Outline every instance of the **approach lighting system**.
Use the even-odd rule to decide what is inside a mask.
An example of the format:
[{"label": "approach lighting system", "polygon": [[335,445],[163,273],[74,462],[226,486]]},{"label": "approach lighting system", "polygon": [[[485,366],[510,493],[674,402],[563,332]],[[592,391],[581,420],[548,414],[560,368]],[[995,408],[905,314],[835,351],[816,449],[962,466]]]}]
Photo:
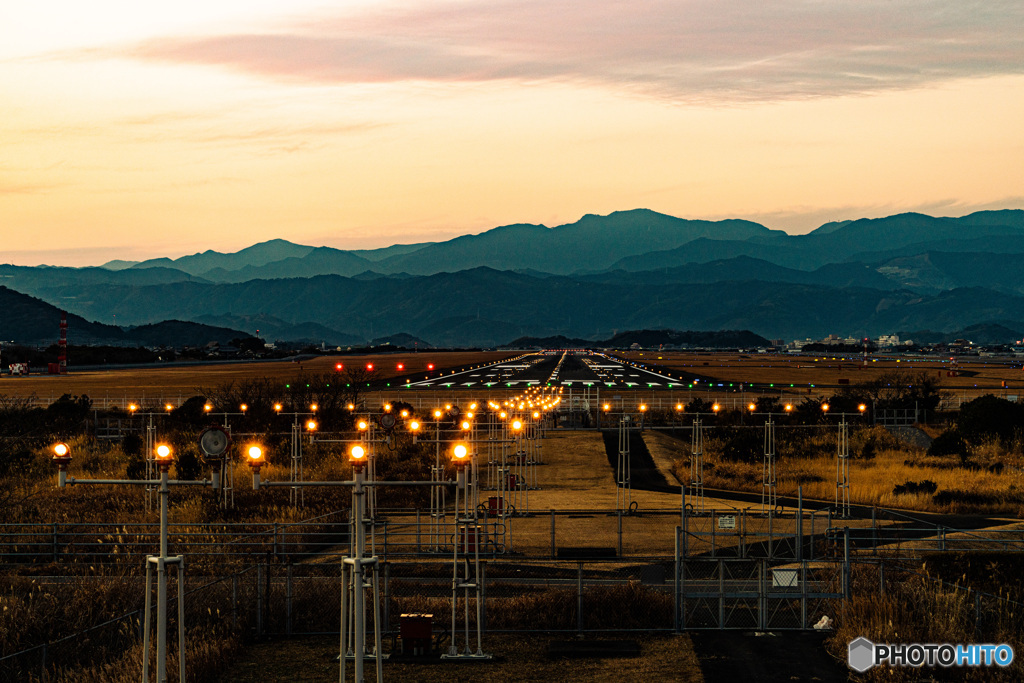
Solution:
[{"label": "approach lighting system", "polygon": [[283,405],[279,403],[275,403],[273,407],[274,411],[278,413],[280,413],[283,408]]},{"label": "approach lighting system", "polygon": [[607,404],[607,403],[603,405],[603,409],[605,412],[609,412],[611,409],[611,408],[610,404]]},{"label": "approach lighting system", "polygon": [[523,424],[518,418],[511,423],[511,426],[514,431],[518,431],[522,429]]},{"label": "approach lighting system", "polygon": [[434,370],[434,365],[433,363],[429,363],[426,368],[430,371]]},{"label": "approach lighting system", "polygon": [[720,411],[721,407],[718,403],[714,403],[712,406],[712,411],[716,413]]},{"label": "approach lighting system", "polygon": [[830,407],[828,403],[824,403],[821,405],[821,409],[823,413],[827,413],[830,409]]},{"label": "approach lighting system", "polygon": [[248,405],[244,403],[240,405],[240,409],[243,414],[248,410]]},{"label": "approach lighting system", "polygon": [[199,445],[202,452],[209,458],[218,459],[223,457],[230,445],[231,441],[230,436],[224,428],[219,426],[209,426],[200,433],[199,440]]},{"label": "approach lighting system", "polygon": [[53,451],[53,460],[59,463],[62,461],[67,462],[71,460],[71,454],[70,447],[65,443],[61,442],[54,445],[52,449]]},{"label": "approach lighting system", "polygon": [[173,409],[173,405],[169,403],[165,405],[165,409],[167,412],[171,412]]},{"label": "approach lighting system", "polygon": [[465,444],[459,443],[454,446],[453,451],[453,461],[457,467],[463,467],[467,461],[468,453],[469,453],[468,448]]},{"label": "approach lighting system", "polygon": [[404,364],[402,363],[398,363],[396,367],[398,368],[396,369],[400,371],[404,370]]},{"label": "approach lighting system", "polygon": [[316,431],[318,426],[317,422],[313,420],[309,420],[306,424],[307,431],[311,432]]},{"label": "approach lighting system", "polygon": [[441,419],[442,415],[442,411],[440,410],[435,410],[433,413],[434,418],[438,420]]},{"label": "approach lighting system", "polygon": [[461,424],[461,428],[463,431],[467,431],[471,429],[471,423],[467,420],[468,421],[463,421]]},{"label": "approach lighting system", "polygon": [[336,363],[335,367],[336,371],[340,371],[343,370],[344,366],[342,363]]},{"label": "approach lighting system", "polygon": [[265,462],[264,453],[261,447],[257,445],[251,445],[246,451],[247,461],[248,465],[255,470],[258,471],[259,467]]},{"label": "approach lighting system", "polygon": [[366,366],[367,371],[368,371],[372,372],[374,369],[374,367],[372,363],[368,363]]},{"label": "approach lighting system", "polygon": [[204,406],[204,411],[207,413],[211,412],[213,408],[212,404],[206,403]]},{"label": "approach lighting system", "polygon": [[414,420],[409,423],[409,429],[414,432],[418,431],[419,430],[421,425],[418,421]]},{"label": "approach lighting system", "polygon": [[858,405],[858,411],[862,413],[866,411],[867,406],[863,403]]},{"label": "approach lighting system", "polygon": [[357,424],[357,426],[358,430],[363,431],[367,430],[369,426],[368,422],[365,420],[360,420]]},{"label": "approach lighting system", "polygon": [[793,410],[793,405],[788,403],[784,406],[784,410],[787,412],[792,412]]},{"label": "approach lighting system", "polygon": [[684,409],[684,405],[680,403],[678,404],[677,404],[675,408],[677,412],[682,412]]},{"label": "approach lighting system", "polygon": [[748,410],[753,413],[756,409],[756,403],[752,402],[748,404]]},{"label": "approach lighting system", "polygon": [[170,463],[173,458],[173,452],[170,446],[166,444],[160,444],[155,448],[155,453],[158,466],[162,472],[166,472],[169,467]]},{"label": "approach lighting system", "polygon": [[393,429],[397,422],[397,418],[393,414],[389,413],[385,413],[381,415],[378,421],[380,425],[385,431],[389,431]]},{"label": "approach lighting system", "polygon": [[313,412],[317,412],[319,407],[317,403],[312,403],[310,406],[310,411]]},{"label": "approach lighting system", "polygon": [[647,407],[646,404],[641,404],[639,407],[640,412],[645,412],[647,411]]},{"label": "approach lighting system", "polygon": [[353,445],[349,453],[351,463],[356,471],[361,471],[362,467],[366,461],[367,453],[365,447],[358,445]]}]

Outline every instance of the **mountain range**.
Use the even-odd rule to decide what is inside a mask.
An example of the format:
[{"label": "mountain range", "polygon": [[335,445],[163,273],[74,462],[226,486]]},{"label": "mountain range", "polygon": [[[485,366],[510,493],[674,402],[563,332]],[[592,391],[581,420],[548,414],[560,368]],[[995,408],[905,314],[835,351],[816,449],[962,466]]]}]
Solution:
[{"label": "mountain range", "polygon": [[[183,320],[281,339],[353,345],[402,333],[438,346],[500,345],[523,336],[593,340],[612,338],[621,330],[650,329],[748,330],[767,338],[800,338],[839,334],[855,337],[924,329],[933,335],[950,335],[979,325],[990,331],[1024,329],[1024,210],[983,211],[956,218],[933,217],[916,213],[828,223],[805,235],[792,235],[746,220],[687,220],[640,209],[593,216],[562,226],[515,224],[442,242],[402,245],[372,250],[344,250],[272,240],[229,254],[210,251],[174,259],[164,258],[134,263],[119,261],[89,268],[0,266],[0,285],[38,298],[88,320],[124,327]],[[0,319],[0,338],[11,337]]]}]

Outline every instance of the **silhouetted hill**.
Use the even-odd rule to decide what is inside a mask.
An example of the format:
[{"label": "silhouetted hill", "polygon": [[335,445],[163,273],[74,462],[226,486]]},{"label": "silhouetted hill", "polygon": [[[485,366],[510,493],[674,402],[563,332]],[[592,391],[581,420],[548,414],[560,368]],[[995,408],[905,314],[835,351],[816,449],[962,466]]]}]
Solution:
[{"label": "silhouetted hill", "polygon": [[[227,343],[233,339],[248,336],[243,332],[232,329],[213,327],[193,322],[167,321],[125,329],[116,326],[91,322],[80,316],[68,313],[68,337],[76,344],[110,345],[119,346],[130,345],[165,346],[204,345],[212,341]],[[61,309],[33,297],[0,286],[0,310],[4,311],[0,324],[0,339],[22,344],[45,345],[56,342],[60,334],[59,327],[61,315]]]}]

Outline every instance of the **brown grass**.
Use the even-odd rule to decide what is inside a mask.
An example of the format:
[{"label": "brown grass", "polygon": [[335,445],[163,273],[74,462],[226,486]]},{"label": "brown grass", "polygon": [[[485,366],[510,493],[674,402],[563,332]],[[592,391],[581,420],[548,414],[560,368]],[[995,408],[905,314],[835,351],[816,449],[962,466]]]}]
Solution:
[{"label": "brown grass", "polygon": [[[34,395],[51,402],[65,393],[77,396],[85,394],[97,401],[119,401],[168,400],[176,405],[199,392],[200,388],[237,383],[258,378],[268,378],[273,381],[289,381],[302,373],[313,374],[334,372],[336,363],[342,363],[347,367],[363,367],[368,363],[374,363],[376,377],[385,380],[423,379],[429,363],[433,363],[436,370],[466,367],[473,364],[497,361],[516,354],[505,352],[439,352],[381,354],[352,356],[324,356],[298,362],[288,361],[217,363],[183,366],[160,366],[111,370],[93,369],[77,371],[72,365],[69,375],[59,376],[0,377],[0,394],[23,397]],[[399,363],[404,365],[404,371],[396,370]]]},{"label": "brown grass", "polygon": [[[956,457],[929,457],[920,449],[901,443],[882,428],[870,427],[850,431],[851,503],[937,512],[1024,515],[1024,455],[991,442],[975,448],[971,455],[971,464],[965,465]],[[820,430],[792,447],[800,450],[796,453],[777,443],[777,490],[780,495],[795,495],[802,485],[804,497],[830,501],[836,496],[836,444],[834,430]],[[705,483],[706,487],[760,492],[762,488],[762,457],[755,452],[748,462],[728,461],[722,457],[723,437],[711,437],[705,440]],[[928,493],[894,494],[895,485],[925,480],[936,482],[938,498]],[[678,441],[675,471],[678,477],[689,477],[689,442]],[[877,447],[875,458],[866,459],[858,456],[870,438]],[[987,468],[997,463],[1004,463],[1004,469],[997,473]],[[971,497],[957,494],[969,490]]]}]

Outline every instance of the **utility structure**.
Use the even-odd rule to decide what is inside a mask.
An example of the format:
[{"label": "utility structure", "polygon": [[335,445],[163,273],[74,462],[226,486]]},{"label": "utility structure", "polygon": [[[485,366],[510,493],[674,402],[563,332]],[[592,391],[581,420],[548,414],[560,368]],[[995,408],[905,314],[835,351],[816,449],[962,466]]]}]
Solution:
[{"label": "utility structure", "polygon": [[624,413],[619,419],[617,464],[616,471],[616,507],[619,512],[626,511],[631,507],[631,474],[630,451],[630,438],[631,416]]},{"label": "utility structure", "polygon": [[206,402],[203,407],[205,415],[212,417],[223,417],[223,425],[212,424],[201,432],[199,438],[199,446],[205,456],[214,463],[215,468],[211,475],[219,485],[221,510],[234,509],[234,464],[230,455],[230,447],[232,443],[232,433],[229,416],[246,416],[250,406],[244,403],[240,404],[238,412],[224,411],[215,413],[213,404]]},{"label": "utility structure", "polygon": [[[850,490],[851,485],[850,474],[849,427],[847,420],[847,413],[839,413],[840,419],[838,426],[836,460],[836,490],[835,503],[837,514],[841,519],[849,519],[851,515]],[[866,410],[865,403],[858,406],[859,415],[863,416]],[[829,403],[822,403],[822,410],[826,415],[830,408]]]},{"label": "utility structure", "polygon": [[[761,505],[762,513],[769,513],[775,511],[778,505],[777,490],[775,424],[773,418],[773,414],[769,411],[764,424],[764,439],[762,475],[762,486]],[[752,413],[756,410],[756,403],[750,403],[749,408]]]},{"label": "utility structure", "polygon": [[149,683],[152,604],[152,568],[156,566],[157,601],[156,630],[156,683],[167,683],[167,646],[168,608],[167,590],[168,568],[174,566],[177,570],[177,600],[179,680],[185,681],[184,575],[184,555],[168,555],[168,499],[171,486],[214,486],[213,480],[183,481],[169,479],[169,468],[173,459],[173,452],[169,446],[160,443],[155,450],[159,478],[155,481],[147,480],[120,480],[78,479],[68,476],[68,468],[72,459],[71,450],[67,444],[59,443],[54,446],[52,459],[58,467],[58,486],[62,488],[72,485],[140,485],[148,487],[156,485],[160,499],[160,523],[159,556],[148,555],[146,560],[145,607],[143,638],[142,683]]},{"label": "utility structure", "polygon": [[[374,523],[368,517],[367,494],[378,486],[447,486],[452,482],[418,481],[376,481],[371,479],[368,465],[372,460],[371,454],[360,441],[349,448],[349,457],[353,470],[353,479],[348,481],[291,481],[279,482],[261,481],[260,470],[265,461],[265,456],[259,448],[250,448],[247,459],[252,472],[254,490],[269,487],[323,487],[346,486],[352,488],[352,532],[350,536],[350,554],[342,557],[341,582],[341,622],[339,664],[339,681],[345,681],[348,660],[353,660],[355,683],[364,683],[364,666],[367,659],[375,661],[378,682],[383,680],[382,661],[388,656],[383,652],[380,618],[380,599],[379,562],[376,555],[366,556],[367,527]],[[367,649],[366,590],[371,590],[370,602],[373,606],[374,631],[372,651]]]},{"label": "utility structure", "polygon": [[310,444],[314,443],[315,433],[320,426],[315,418],[318,407],[314,402],[308,411],[295,410],[287,413],[282,412],[284,406],[280,403],[274,403],[273,408],[277,415],[289,415],[293,417],[290,438],[289,481],[294,484],[289,492],[289,502],[294,507],[304,507],[304,491],[300,484],[303,480],[303,439],[304,431],[309,434]]},{"label": "utility structure", "polygon": [[[454,502],[455,541],[453,545],[453,562],[450,645],[448,653],[443,655],[441,659],[472,660],[488,660],[492,657],[482,651],[483,607],[483,579],[480,562],[480,550],[484,530],[478,522],[478,505],[474,502],[475,498],[477,471],[474,465],[474,456],[465,443],[458,443],[453,448],[452,453],[457,475]],[[458,621],[458,599],[461,590],[464,609],[463,633],[464,638],[462,651],[457,645]],[[475,598],[475,651],[471,647],[470,604],[471,597]],[[460,577],[460,556],[462,560],[463,571]]]}]

